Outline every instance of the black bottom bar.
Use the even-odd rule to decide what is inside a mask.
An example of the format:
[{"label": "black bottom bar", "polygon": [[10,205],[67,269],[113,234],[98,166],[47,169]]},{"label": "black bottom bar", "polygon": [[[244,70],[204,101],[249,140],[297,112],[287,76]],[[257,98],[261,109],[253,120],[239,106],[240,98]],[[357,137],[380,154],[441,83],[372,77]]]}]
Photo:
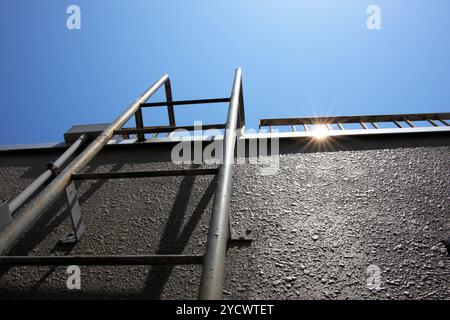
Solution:
[{"label": "black bottom bar", "polygon": [[177,176],[184,176],[207,175],[215,175],[219,172],[217,168],[213,168],[211,169],[194,169],[172,170],[145,171],[114,172],[100,173],[90,173],[72,174],[72,180],[107,179],[138,178],[149,177]]},{"label": "black bottom bar", "polygon": [[85,256],[82,255],[78,256],[4,256],[0,257],[0,266],[57,266],[74,265],[95,266],[118,265],[181,265],[202,264],[203,255],[151,255],[117,256]]},{"label": "black bottom bar", "polygon": [[149,107],[168,106],[188,105],[203,104],[218,103],[222,103],[229,102],[230,98],[228,97],[226,98],[222,98],[202,99],[190,100],[168,101],[159,102],[145,103],[141,103],[140,106],[143,107]]}]

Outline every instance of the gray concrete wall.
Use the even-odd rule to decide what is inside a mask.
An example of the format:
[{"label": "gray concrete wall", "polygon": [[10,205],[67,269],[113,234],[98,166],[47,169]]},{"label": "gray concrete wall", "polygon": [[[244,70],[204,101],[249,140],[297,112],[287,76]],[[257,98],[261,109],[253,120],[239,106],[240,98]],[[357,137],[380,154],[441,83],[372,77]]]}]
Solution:
[{"label": "gray concrete wall", "polygon": [[[377,137],[334,141],[332,145],[312,146],[306,142],[288,139],[281,141],[279,169],[276,175],[263,176],[258,165],[236,165],[233,183],[232,212],[234,228],[238,231],[252,229],[256,238],[250,247],[230,247],[227,258],[225,289],[225,299],[419,299],[450,299],[450,259],[440,240],[450,235],[449,165],[450,159],[448,135],[418,137]],[[47,212],[9,254],[14,255],[203,253],[215,184],[215,176],[200,176],[78,182],[80,201],[87,230],[81,242],[73,246],[61,246],[57,240],[71,229],[63,197]],[[66,267],[20,267],[0,269],[0,298],[161,298],[165,299],[196,298],[201,270],[201,266],[152,267],[135,266],[131,267],[81,267],[82,290],[66,289]],[[86,171],[116,171],[176,168],[170,161],[170,146],[144,146],[108,147],[90,164]],[[58,157],[60,150],[0,153],[0,198],[11,199],[41,173],[44,164]],[[367,268],[373,264],[381,270],[381,290],[367,289]]]}]

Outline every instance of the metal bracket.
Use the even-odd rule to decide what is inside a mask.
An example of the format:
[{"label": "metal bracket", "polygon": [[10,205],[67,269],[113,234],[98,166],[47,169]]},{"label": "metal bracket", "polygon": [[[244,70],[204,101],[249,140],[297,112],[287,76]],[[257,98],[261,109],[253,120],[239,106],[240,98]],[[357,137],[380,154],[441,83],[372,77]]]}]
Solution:
[{"label": "metal bracket", "polygon": [[228,220],[229,240],[230,245],[251,245],[252,241],[254,240],[252,232],[252,230],[248,229],[244,230],[246,231],[242,233],[237,233],[232,226],[231,219],[231,215],[230,215]]},{"label": "metal bracket", "polygon": [[82,221],[80,205],[79,204],[77,192],[76,187],[73,180],[66,188],[66,195],[69,211],[70,209],[70,214],[73,231],[73,233],[70,233],[64,237],[59,241],[62,243],[74,243],[78,242],[81,238],[84,232],[85,228],[84,222]]},{"label": "metal bracket", "polygon": [[237,244],[235,245],[245,244],[250,245],[254,239],[253,236],[252,230],[247,229],[245,232],[241,233],[237,233],[234,229],[230,228],[230,244]]},{"label": "metal bracket", "polygon": [[12,219],[9,207],[9,203],[8,201],[4,201],[0,203],[0,231],[2,231],[8,225],[11,223]]},{"label": "metal bracket", "polygon": [[53,176],[55,177],[59,174],[60,170],[61,169],[52,162],[50,162],[46,164],[47,168],[51,171]]},{"label": "metal bracket", "polygon": [[232,230],[231,232],[231,236],[230,240],[233,242],[252,242],[254,239],[251,230],[245,230],[245,232],[241,233],[237,233],[236,231]]}]

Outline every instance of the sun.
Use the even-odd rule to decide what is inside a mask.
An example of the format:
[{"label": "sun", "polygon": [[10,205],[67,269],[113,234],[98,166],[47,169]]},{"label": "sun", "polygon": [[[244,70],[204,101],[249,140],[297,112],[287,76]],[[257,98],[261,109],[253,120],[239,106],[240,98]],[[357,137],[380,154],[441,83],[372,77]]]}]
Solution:
[{"label": "sun", "polygon": [[319,125],[318,125],[311,131],[314,137],[315,138],[319,140],[323,140],[327,138],[329,135],[329,130],[325,126]]}]

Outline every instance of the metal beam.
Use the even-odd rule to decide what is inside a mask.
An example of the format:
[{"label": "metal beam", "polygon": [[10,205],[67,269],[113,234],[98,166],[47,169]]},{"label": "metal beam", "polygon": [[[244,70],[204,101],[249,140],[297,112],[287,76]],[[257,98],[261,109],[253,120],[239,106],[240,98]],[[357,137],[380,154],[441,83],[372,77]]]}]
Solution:
[{"label": "metal beam", "polygon": [[408,124],[408,126],[414,128],[412,127],[416,127],[415,126],[412,122],[405,118],[404,121],[404,122]]},{"label": "metal beam", "polygon": [[243,90],[242,79],[241,81],[240,88],[239,101],[239,105],[238,120],[237,126],[238,128],[242,128],[245,124],[245,114],[244,103]]},{"label": "metal beam", "polygon": [[145,255],[97,256],[80,255],[78,256],[4,256],[0,257],[0,266],[55,266],[78,265],[89,266],[124,265],[179,265],[202,264],[203,255]]},{"label": "metal beam", "polygon": [[[142,109],[140,108],[136,111],[135,115],[135,119],[136,129],[142,129],[144,126],[143,120]],[[137,138],[138,142],[139,140],[140,142],[145,140],[145,137],[144,133],[138,133]]]},{"label": "metal beam", "polygon": [[400,122],[399,122],[395,120],[392,122],[399,128],[403,128],[403,127]]},{"label": "metal beam", "polygon": [[215,195],[208,233],[200,286],[199,295],[200,299],[223,299],[223,291],[225,258],[229,236],[230,203],[234,158],[234,154],[236,139],[236,129],[238,118],[241,90],[242,72],[239,67],[236,70],[228,113],[224,138],[223,143],[223,162],[220,166],[217,183],[217,189]]},{"label": "metal beam", "polygon": [[[391,128],[369,129],[356,129],[336,130],[328,131],[327,136],[335,138],[342,137],[378,135],[401,135],[424,134],[434,134],[439,133],[446,134],[450,133],[450,128],[446,126],[434,127],[428,126],[430,127],[400,128]],[[288,132],[266,133],[246,133],[240,138],[245,140],[258,139],[266,139],[277,138],[281,139],[288,138],[297,138],[301,139],[304,138],[309,139],[317,137],[313,132],[306,132],[302,131],[300,132]]]},{"label": "metal beam", "polygon": [[433,126],[435,127],[439,127],[439,126],[436,122],[431,119],[426,120]]},{"label": "metal beam", "polygon": [[169,121],[170,126],[176,126],[174,111],[173,105],[172,103],[173,99],[172,96],[171,83],[169,78],[165,83],[165,91],[167,104],[167,108]]},{"label": "metal beam", "polygon": [[114,134],[114,131],[122,127],[136,112],[140,107],[140,105],[149,99],[168,79],[168,75],[164,75],[148,89],[117,118],[78,156],[43,190],[39,193],[29,205],[21,212],[17,216],[0,234],[0,255],[3,255],[9,251],[20,237],[28,230],[47,208],[55,202],[59,197],[71,180],[72,174],[79,173],[108,142]]}]

